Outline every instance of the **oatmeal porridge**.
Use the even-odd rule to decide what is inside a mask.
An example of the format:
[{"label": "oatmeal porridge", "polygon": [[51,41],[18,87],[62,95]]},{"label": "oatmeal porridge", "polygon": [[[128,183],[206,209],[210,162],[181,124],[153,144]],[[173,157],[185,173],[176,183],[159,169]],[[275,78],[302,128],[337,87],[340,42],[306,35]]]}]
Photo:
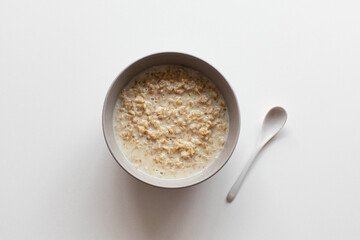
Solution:
[{"label": "oatmeal porridge", "polygon": [[153,67],[138,75],[122,90],[116,104],[114,111],[113,127],[117,143],[124,154],[137,168],[153,176],[170,179],[188,177],[200,172],[214,161],[222,150],[227,137],[228,127],[228,113],[224,99],[211,81],[197,71],[176,65],[164,65]]}]

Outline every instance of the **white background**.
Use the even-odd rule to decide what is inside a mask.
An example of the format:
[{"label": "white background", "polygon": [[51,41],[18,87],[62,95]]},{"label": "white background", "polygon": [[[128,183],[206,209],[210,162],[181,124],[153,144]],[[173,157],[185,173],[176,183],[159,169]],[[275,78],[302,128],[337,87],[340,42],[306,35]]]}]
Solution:
[{"label": "white background", "polygon": [[[20,1],[0,0],[0,239],[219,239],[293,239],[360,239],[360,26],[360,3],[356,0],[313,0],[299,1],[289,0],[193,1]],[[158,189],[140,183],[125,173],[112,158],[107,149],[102,135],[101,122],[102,104],[108,88],[117,75],[128,65],[143,56],[162,51],[180,51],[200,57],[214,66],[227,78],[237,94],[242,118],[240,139],[234,154],[225,167],[211,179],[195,187],[177,190]],[[289,118],[285,128],[258,158],[242,187],[238,196],[232,204],[225,203],[225,196],[250,155],[264,116],[268,109],[278,104],[287,109]]]}]

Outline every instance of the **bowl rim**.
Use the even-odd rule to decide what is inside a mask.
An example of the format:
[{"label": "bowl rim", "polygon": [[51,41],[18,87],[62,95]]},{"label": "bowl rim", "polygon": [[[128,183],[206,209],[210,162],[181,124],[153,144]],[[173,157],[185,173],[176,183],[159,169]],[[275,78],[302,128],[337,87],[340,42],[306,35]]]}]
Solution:
[{"label": "bowl rim", "polygon": [[[160,52],[147,55],[127,65],[116,77],[112,82],[106,93],[102,110],[102,128],[103,134],[107,147],[111,154],[113,158],[124,171],[137,180],[151,186],[159,188],[168,189],[179,189],[191,187],[201,183],[211,178],[223,168],[229,160],[234,152],[237,145],[240,133],[241,125],[241,119],[240,110],[236,94],[230,84],[226,79],[217,69],[207,62],[195,56],[186,53],[178,52],[170,52]],[[170,55],[181,55],[192,58],[196,60],[204,63],[214,70],[218,74],[219,74],[224,81],[229,85],[231,93],[234,97],[234,101],[235,107],[237,111],[239,122],[238,120],[236,135],[228,155],[227,159],[222,163],[220,167],[210,174],[204,178],[200,180],[195,181],[189,184],[181,186],[167,186],[154,184],[143,180],[130,172],[122,165],[115,155],[110,145],[109,140],[107,136],[106,129],[106,109],[109,103],[109,96],[115,84],[119,81],[120,77],[127,69],[141,61],[145,59],[161,55]],[[157,177],[146,174],[151,177],[155,178]],[[163,179],[165,181],[169,179]]]}]

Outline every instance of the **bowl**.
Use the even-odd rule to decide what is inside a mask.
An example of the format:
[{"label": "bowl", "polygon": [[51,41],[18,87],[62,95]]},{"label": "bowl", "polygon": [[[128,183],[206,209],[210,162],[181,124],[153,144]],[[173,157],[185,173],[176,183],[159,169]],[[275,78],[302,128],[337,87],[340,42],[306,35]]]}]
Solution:
[{"label": "bowl", "polygon": [[[238,140],[240,129],[240,116],[238,104],[234,92],[226,80],[216,69],[206,62],[196,57],[187,54],[174,52],[165,52],[147,56],[133,63],[124,70],[113,82],[109,89],[104,102],[102,118],[103,131],[106,143],[113,157],[124,170],[132,176],[143,182],[157,187],[168,188],[179,188],[188,187],[202,182],[208,179],[219,171],[226,163],[232,154],[234,150]],[[198,71],[212,81],[223,96],[228,109],[229,119],[229,129],[228,136],[222,151],[213,163],[196,175],[185,178],[175,179],[163,179],[152,176],[136,168],[126,157],[121,151],[117,144],[113,128],[113,115],[115,104],[119,96],[120,92],[133,77],[151,67],[158,65],[180,65]]]}]

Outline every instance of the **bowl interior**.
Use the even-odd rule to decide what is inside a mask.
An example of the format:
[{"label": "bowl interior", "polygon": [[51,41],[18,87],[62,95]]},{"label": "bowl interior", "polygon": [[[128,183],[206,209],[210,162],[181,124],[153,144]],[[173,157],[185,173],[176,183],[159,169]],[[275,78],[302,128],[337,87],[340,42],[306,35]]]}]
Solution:
[{"label": "bowl interior", "polygon": [[[103,112],[103,128],[105,139],[111,153],[118,163],[131,175],[144,182],[154,186],[168,188],[177,188],[190,186],[202,182],[210,177],[220,170],[230,157],[236,145],[238,139],[240,128],[240,116],[237,101],[233,91],[223,76],[214,68],[203,60],[190,55],[179,53],[173,53],[161,53],[148,56],[141,59],[132,64],[123,71],[115,80],[109,90],[105,100]],[[145,70],[155,65],[179,65],[193,69],[200,72],[211,80],[216,86],[223,96],[228,107],[229,119],[229,130],[228,137],[225,143],[224,148],[217,159],[213,163],[198,174],[191,177],[180,179],[162,179],[151,176],[135,168],[132,163],[128,160],[120,150],[117,144],[113,130],[113,111],[120,92],[133,77]]]}]

